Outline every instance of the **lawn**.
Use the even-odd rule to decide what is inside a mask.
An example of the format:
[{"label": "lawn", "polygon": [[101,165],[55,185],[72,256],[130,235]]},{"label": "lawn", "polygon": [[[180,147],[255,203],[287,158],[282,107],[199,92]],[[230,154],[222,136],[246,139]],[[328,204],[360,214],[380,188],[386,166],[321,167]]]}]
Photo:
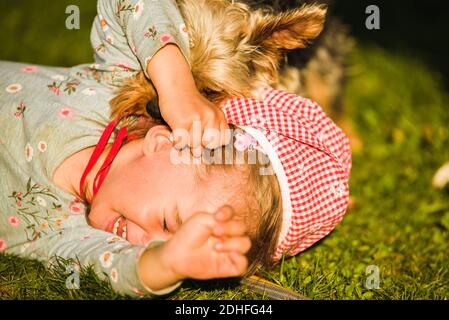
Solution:
[{"label": "lawn", "polygon": [[[368,42],[359,42],[351,58],[350,80],[345,93],[345,103],[348,107],[348,115],[365,144],[363,150],[354,155],[350,188],[356,203],[332,234],[295,258],[283,262],[278,268],[263,274],[270,280],[313,299],[449,299],[449,188],[438,190],[432,188],[431,180],[436,170],[449,159],[449,124],[448,98],[438,74],[421,61],[404,54],[385,50]],[[66,66],[92,61],[89,43],[90,22],[95,13],[95,1],[82,0],[59,1],[50,7],[42,7],[41,1],[22,1],[0,2],[0,59]],[[82,270],[80,290],[67,290],[65,284],[66,276],[63,269],[52,272],[47,272],[42,264],[0,254],[0,299],[125,299],[112,291],[107,283],[100,282],[90,269]],[[180,290],[171,295],[168,299],[255,299],[264,298],[232,283],[215,281],[205,282],[186,281]],[[69,31],[64,28],[65,8],[69,4],[78,4],[82,11],[81,31]],[[369,266],[376,266],[379,271],[379,289],[368,289],[367,284]]]}]

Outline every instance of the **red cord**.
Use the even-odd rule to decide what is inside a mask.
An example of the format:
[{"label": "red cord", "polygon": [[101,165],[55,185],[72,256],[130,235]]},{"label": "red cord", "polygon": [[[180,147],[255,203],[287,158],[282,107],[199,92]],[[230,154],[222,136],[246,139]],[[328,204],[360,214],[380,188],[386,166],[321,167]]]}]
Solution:
[{"label": "red cord", "polygon": [[[126,127],[122,127],[119,131],[109,152],[99,171],[98,171],[94,180],[92,201],[105,179],[110,169],[112,163],[119,151],[125,141],[129,141],[127,135],[127,131]],[[90,202],[85,197],[84,186],[86,178],[93,168],[100,157],[107,144],[109,139],[118,123],[120,119],[116,119],[109,124],[105,129],[96,146],[86,167],[80,180],[79,190],[81,198],[86,200],[86,202]]]}]

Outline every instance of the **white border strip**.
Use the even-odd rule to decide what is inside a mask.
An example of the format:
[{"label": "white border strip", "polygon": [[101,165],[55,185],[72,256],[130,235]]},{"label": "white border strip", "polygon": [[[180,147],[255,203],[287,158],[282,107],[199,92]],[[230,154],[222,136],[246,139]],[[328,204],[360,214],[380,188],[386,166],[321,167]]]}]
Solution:
[{"label": "white border strip", "polygon": [[288,180],[286,175],[282,164],[278,156],[273,147],[264,134],[260,130],[250,127],[242,126],[238,126],[242,129],[248,133],[256,139],[262,148],[269,158],[277,177],[280,186],[282,198],[283,213],[283,217],[282,224],[278,245],[280,245],[285,239],[289,230],[292,218],[292,207]]}]

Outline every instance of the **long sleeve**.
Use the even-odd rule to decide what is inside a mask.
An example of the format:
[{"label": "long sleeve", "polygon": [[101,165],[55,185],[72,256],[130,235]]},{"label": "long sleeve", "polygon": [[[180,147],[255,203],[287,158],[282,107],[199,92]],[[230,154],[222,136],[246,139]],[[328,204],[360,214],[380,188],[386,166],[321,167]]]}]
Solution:
[{"label": "long sleeve", "polygon": [[[145,287],[141,280],[138,270],[138,261],[144,251],[161,243],[153,242],[147,247],[131,245],[128,241],[109,233],[90,227],[86,222],[84,205],[75,198],[55,190],[46,183],[37,183],[32,179],[26,179],[27,175],[19,168],[11,165],[12,161],[2,162],[9,157],[4,149],[0,148],[0,163],[5,170],[3,183],[0,187],[0,252],[17,255],[24,258],[39,260],[49,267],[56,257],[77,263],[81,266],[91,266],[100,279],[109,281],[116,292],[132,296],[157,296],[169,293],[178,287],[180,283],[160,291],[154,291]],[[13,174],[16,167],[17,173]]]},{"label": "long sleeve", "polygon": [[110,71],[117,67],[125,73],[143,70],[149,78],[146,66],[151,59],[161,48],[170,43],[177,45],[190,64],[189,38],[183,18],[175,1],[133,0],[98,0],[98,14],[94,22],[91,34],[91,40],[95,53],[95,59],[98,68],[104,71]]},{"label": "long sleeve", "polygon": [[[109,281],[113,289],[119,293],[134,296],[157,296],[170,293],[178,287],[180,283],[160,291],[154,291],[144,286],[141,281],[137,266],[138,261],[145,248],[140,246],[135,246],[119,237],[110,234],[87,226],[81,226],[72,228],[61,229],[34,241],[28,241],[22,245],[11,248],[6,252],[18,255],[25,258],[36,259],[42,261],[50,268],[55,257],[70,261],[76,265],[71,265],[71,270],[75,270],[80,266],[91,266],[100,279]],[[151,246],[158,245],[158,243],[152,243]],[[8,238],[9,242],[14,239]],[[80,288],[83,285],[81,281]]]}]

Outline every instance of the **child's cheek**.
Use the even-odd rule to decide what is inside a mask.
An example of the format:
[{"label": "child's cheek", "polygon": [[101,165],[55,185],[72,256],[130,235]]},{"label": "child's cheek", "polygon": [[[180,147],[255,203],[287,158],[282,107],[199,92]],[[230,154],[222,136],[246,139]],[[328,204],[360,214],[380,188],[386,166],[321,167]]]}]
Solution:
[{"label": "child's cheek", "polygon": [[136,224],[128,220],[127,223],[127,239],[131,244],[136,245],[147,246],[148,242],[152,240],[152,238],[149,233]]}]

